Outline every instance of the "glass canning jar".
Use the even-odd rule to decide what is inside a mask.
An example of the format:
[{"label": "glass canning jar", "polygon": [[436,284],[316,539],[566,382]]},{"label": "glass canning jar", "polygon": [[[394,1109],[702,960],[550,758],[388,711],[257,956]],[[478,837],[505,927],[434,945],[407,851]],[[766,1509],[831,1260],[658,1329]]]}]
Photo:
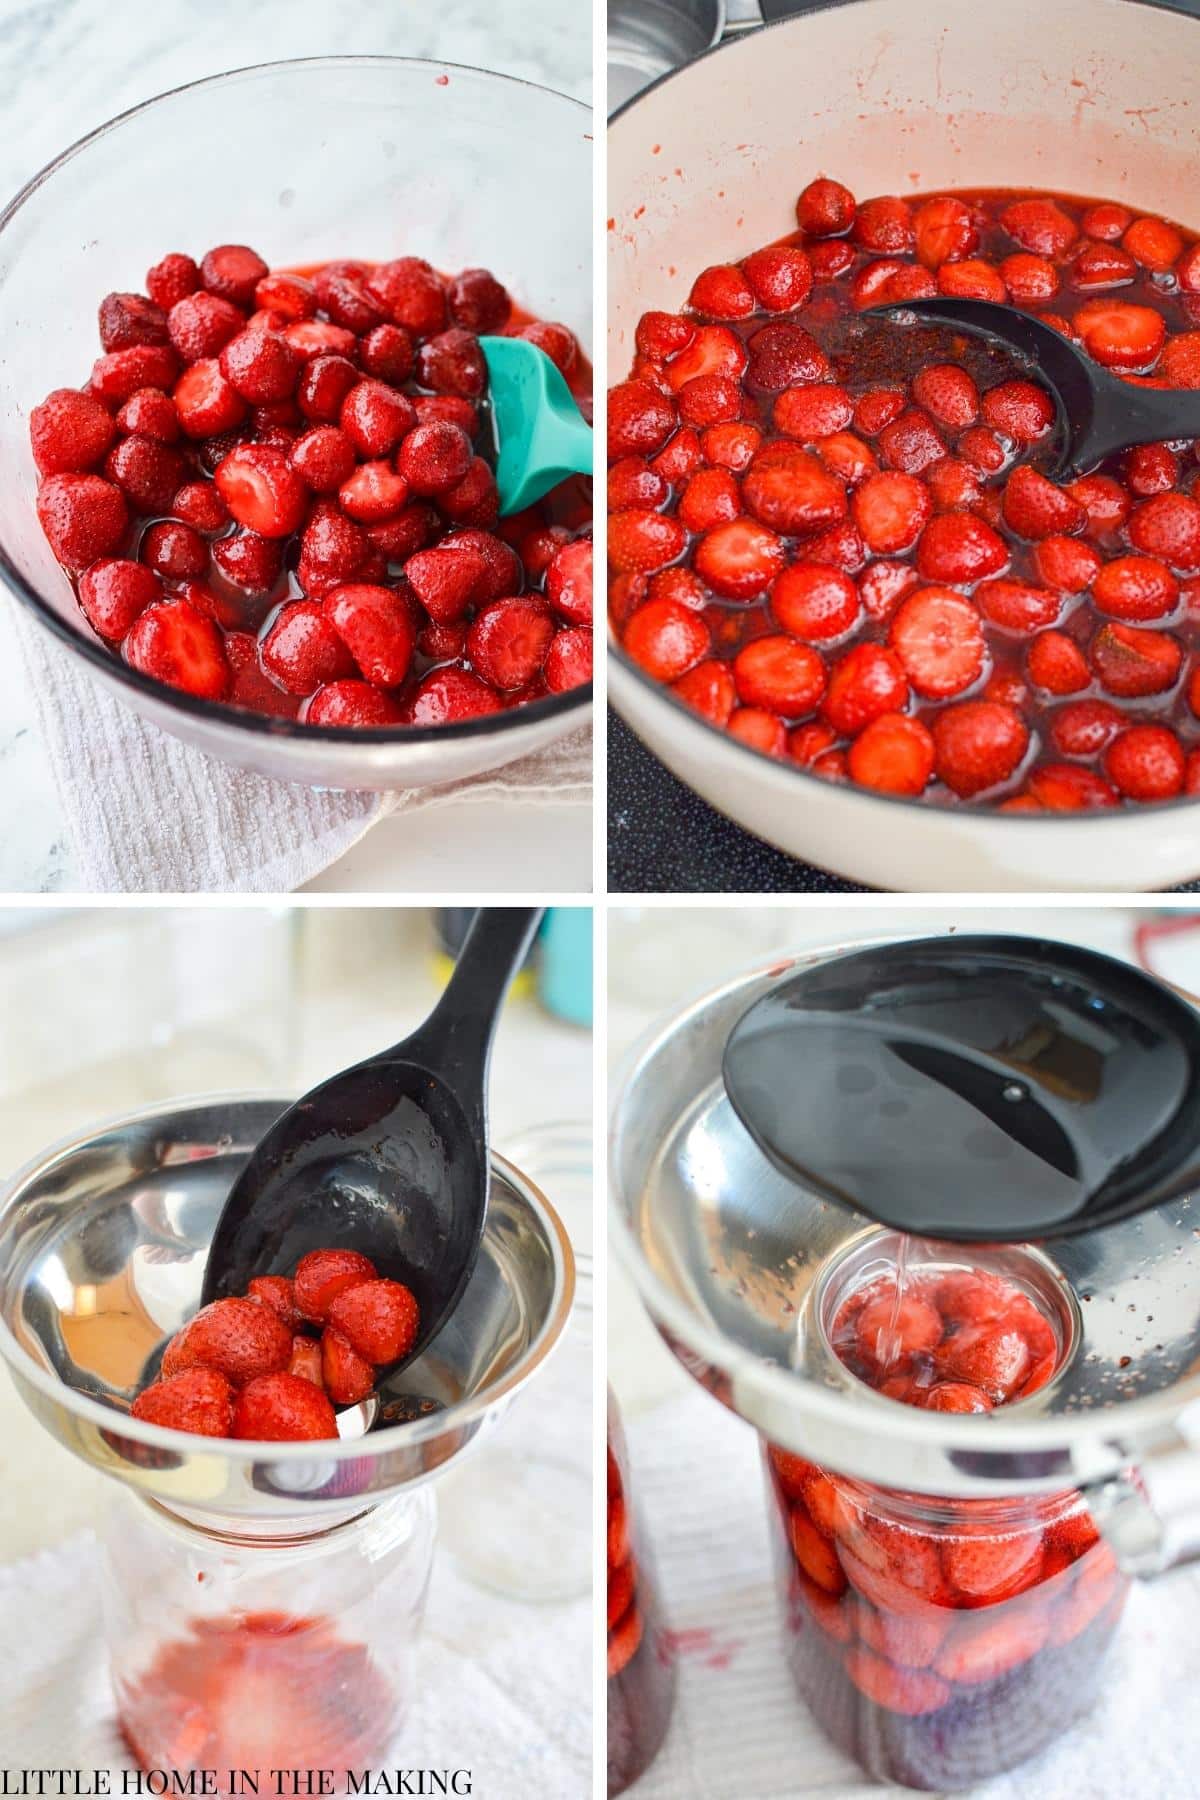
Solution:
[{"label": "glass canning jar", "polygon": [[666,1633],[656,1575],[645,1535],[630,1497],[627,1452],[616,1401],[610,1391],[608,1402],[607,1500],[607,1752],[609,1797],[621,1794],[645,1771],[660,1750],[669,1723],[675,1696],[676,1674],[674,1658]]},{"label": "glass canning jar", "polygon": [[1098,1695],[1102,1661],[1126,1601],[1128,1586],[1078,1492],[977,1500],[945,1500],[897,1492],[844,1477],[764,1442],[777,1581],[784,1617],[786,1655],[798,1691],[825,1732],[874,1777],[925,1790],[962,1789],[1033,1756],[1091,1708]]},{"label": "glass canning jar", "polygon": [[273,1767],[343,1771],[369,1765],[384,1755],[412,1706],[415,1653],[433,1552],[436,1510],[431,1491],[424,1487],[334,1523],[183,1516],[141,1496],[122,1495],[101,1528],[104,1627],[121,1730],[141,1766],[185,1773],[198,1769],[267,1771]]}]

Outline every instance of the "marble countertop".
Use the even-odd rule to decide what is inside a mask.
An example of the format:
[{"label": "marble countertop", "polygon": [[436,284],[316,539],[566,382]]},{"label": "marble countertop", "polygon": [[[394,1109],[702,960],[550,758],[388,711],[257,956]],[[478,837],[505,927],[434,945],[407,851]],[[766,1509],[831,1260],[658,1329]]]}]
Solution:
[{"label": "marble countertop", "polygon": [[[259,62],[351,52],[438,58],[517,75],[585,100],[591,100],[591,11],[578,0],[439,0],[435,7],[417,0],[346,10],[310,0],[160,0],[114,9],[108,0],[0,0],[0,92],[4,97],[4,132],[0,136],[0,200],[6,200],[61,149],[128,107],[188,81]],[[79,886],[58,798],[38,732],[5,596],[0,606],[0,892],[69,892]],[[312,885],[316,888],[433,891],[444,888],[447,868],[464,890],[495,888],[495,845],[476,841],[471,808],[462,808],[450,825],[419,829],[415,820],[390,820]],[[531,813],[513,804],[490,810],[493,827],[518,833],[524,867],[552,870],[557,891],[585,891],[591,884],[590,818],[586,808],[548,807]]]}]

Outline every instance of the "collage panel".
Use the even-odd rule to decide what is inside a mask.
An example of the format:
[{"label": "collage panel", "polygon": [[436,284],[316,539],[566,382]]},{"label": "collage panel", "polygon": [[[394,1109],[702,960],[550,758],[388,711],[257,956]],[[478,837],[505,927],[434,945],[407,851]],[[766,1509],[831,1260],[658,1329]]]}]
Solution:
[{"label": "collage panel", "polygon": [[[1,1111],[7,1154],[0,1218],[0,1417],[3,1427],[0,1580],[10,1650],[0,1674],[0,1762],[7,1794],[588,1794],[592,1749],[591,909],[295,909],[274,905],[227,910],[90,908],[9,912],[0,942],[4,1015],[29,1021],[4,1039]],[[489,1159],[476,1166],[455,1129]]]},{"label": "collage panel", "polygon": [[1070,1792],[1184,1800],[1200,1742],[1187,1696],[1196,1654],[1200,1231],[1195,1190],[1200,917],[1134,906],[1046,906],[1024,905],[757,908],[613,906],[608,923],[609,1123],[607,1697],[609,1794],[868,1797],[912,1790],[989,1799]]},{"label": "collage panel", "polygon": [[1200,542],[1196,460],[1200,263],[1194,195],[1195,110],[1187,81],[1200,15],[1194,0],[1011,0],[985,11],[963,0],[916,8],[906,0],[754,0],[734,5],[609,0],[608,14],[609,888],[615,892],[1078,892],[1192,889],[1200,872],[1193,800],[1200,774],[1195,618]]},{"label": "collage panel", "polygon": [[10,124],[0,158],[0,336],[19,348],[0,368],[0,471],[9,497],[0,526],[5,778],[0,784],[0,891],[175,892],[575,892],[591,890],[591,533],[592,161],[590,13],[543,0],[365,8],[337,26],[312,5],[69,0],[0,3],[0,83]]}]

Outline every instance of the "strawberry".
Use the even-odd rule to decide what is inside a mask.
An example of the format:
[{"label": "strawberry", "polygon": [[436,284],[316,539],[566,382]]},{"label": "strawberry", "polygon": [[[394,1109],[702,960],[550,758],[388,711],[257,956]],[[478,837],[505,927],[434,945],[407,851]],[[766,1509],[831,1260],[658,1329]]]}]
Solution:
[{"label": "strawberry", "polygon": [[937,280],[938,292],[945,295],[983,300],[999,304],[1005,303],[1008,297],[1006,285],[1000,273],[990,264],[981,259],[969,259],[943,264],[938,271]]},{"label": "strawberry", "polygon": [[909,687],[900,661],[892,651],[873,643],[862,643],[851,648],[832,668],[821,710],[826,720],[843,736],[854,736],[873,720],[886,713],[904,711],[909,699]]},{"label": "strawberry", "polygon": [[1003,259],[999,265],[999,273],[1006,286],[1013,301],[1021,306],[1030,307],[1053,298],[1059,289],[1060,279],[1054,264],[1047,258],[1026,252],[1016,252]]},{"label": "strawberry", "polygon": [[130,1411],[133,1418],[169,1429],[220,1438],[232,1436],[234,1391],[228,1379],[215,1368],[196,1366],[149,1385],[133,1401]]},{"label": "strawberry", "polygon": [[823,642],[844,636],[858,621],[860,610],[858,591],[847,575],[835,568],[807,563],[794,563],[784,568],[772,584],[770,596],[771,611],[784,630],[808,642]]},{"label": "strawberry", "polygon": [[643,1627],[641,1614],[636,1605],[629,1608],[617,1629],[609,1632],[607,1646],[607,1679],[612,1680],[621,1674],[638,1650],[642,1641]]},{"label": "strawberry", "polygon": [[416,424],[416,416],[411,400],[388,384],[368,378],[356,384],[342,402],[338,421],[339,425],[361,456],[372,458],[385,457],[393,453]]},{"label": "strawberry", "polygon": [[883,793],[917,796],[924,792],[934,768],[935,754],[933,738],[923,722],[902,713],[895,712],[884,714],[871,721],[855,739],[848,752],[848,773],[856,784]]},{"label": "strawberry", "polygon": [[1114,203],[1102,202],[1087,208],[1081,220],[1081,228],[1088,236],[1104,241],[1119,240],[1132,221],[1132,214],[1124,207]]},{"label": "strawberry", "polygon": [[352,680],[343,680],[324,685],[309,699],[303,710],[303,717],[312,725],[358,728],[393,726],[402,722],[402,715],[399,707],[391,697],[369,683]]},{"label": "strawberry", "polygon": [[914,247],[914,235],[911,209],[905,201],[892,195],[868,200],[859,204],[852,228],[853,239],[865,248],[878,254],[894,254],[907,252]]},{"label": "strawberry", "polygon": [[1072,287],[1084,293],[1099,292],[1125,286],[1136,276],[1136,262],[1124,249],[1114,244],[1093,243],[1083,247],[1070,266],[1070,279]]},{"label": "strawberry", "polygon": [[324,1383],[320,1341],[300,1333],[293,1335],[292,1353],[288,1372],[311,1382],[323,1390]]},{"label": "strawberry", "polygon": [[1035,637],[1027,652],[1025,666],[1030,682],[1036,687],[1057,696],[1080,692],[1090,684],[1091,673],[1081,649],[1074,639],[1061,632],[1049,630]]},{"label": "strawberry", "polygon": [[993,1410],[993,1403],[983,1390],[971,1384],[958,1382],[938,1382],[922,1391],[919,1401],[920,1406],[926,1410],[960,1413],[974,1413],[987,1412]]},{"label": "strawberry", "polygon": [[378,1279],[378,1271],[371,1260],[357,1251],[330,1248],[313,1251],[300,1260],[294,1275],[294,1294],[296,1306],[302,1317],[315,1324],[326,1324],[330,1305],[339,1294],[359,1283]]},{"label": "strawberry", "polygon": [[978,243],[978,233],[970,207],[950,195],[927,200],[918,207],[913,217],[916,257],[928,269],[937,270],[943,263],[970,255]]},{"label": "strawberry", "polygon": [[313,1382],[285,1370],[251,1379],[236,1396],[233,1417],[233,1437],[258,1441],[299,1441],[332,1439],[338,1436],[336,1419],[328,1398]]},{"label": "strawberry", "polygon": [[[709,589],[727,599],[748,600],[768,588],[784,560],[784,546],[775,531],[752,519],[738,518],[708,532],[696,544],[693,560],[696,573]],[[745,478],[748,491],[752,473]]]},{"label": "strawberry", "polygon": [[252,1279],[248,1285],[246,1297],[269,1307],[294,1334],[300,1323],[300,1315],[296,1307],[293,1282],[286,1277],[270,1275]]},{"label": "strawberry", "polygon": [[711,466],[727,469],[731,472],[740,474],[749,466],[762,442],[762,432],[758,426],[745,419],[723,422],[706,429],[700,438],[703,460]]},{"label": "strawberry", "polygon": [[744,706],[761,708],[795,719],[813,712],[827,686],[825,666],[818,652],[786,634],[761,636],[748,644],[738,653],[733,664],[733,676],[739,700]]},{"label": "strawberry", "polygon": [[982,1530],[968,1532],[964,1527],[957,1527],[942,1545],[942,1560],[946,1573],[956,1589],[977,1605],[990,1605],[1007,1599],[1031,1586],[1040,1579],[1043,1560],[1041,1536],[1035,1532],[994,1533]]},{"label": "strawberry", "polygon": [[[1159,367],[1159,374],[1167,387],[1193,389],[1200,388],[1200,331],[1193,330],[1173,337],[1166,344]],[[1188,314],[1193,323],[1200,324],[1200,314],[1193,308]]]},{"label": "strawberry", "polygon": [[[1045,812],[1081,812],[1097,806],[1115,806],[1119,801],[1116,789],[1111,787],[1091,769],[1080,769],[1076,763],[1042,763],[1029,777],[1029,794]],[[1023,1396],[1029,1385],[1030,1377],[1026,1377],[1019,1389]]]},{"label": "strawberry", "polygon": [[1086,699],[1058,709],[1052,717],[1050,724],[1050,739],[1055,749],[1062,755],[1089,758],[1101,751],[1125,724],[1125,715],[1106,701]]},{"label": "strawberry", "polygon": [[591,626],[593,613],[592,599],[593,549],[591,537],[580,537],[562,545],[554,554],[546,570],[544,586],[546,597],[556,613],[575,626]]},{"label": "strawberry", "polygon": [[327,1325],[321,1337],[322,1372],[324,1387],[330,1401],[339,1406],[354,1406],[367,1397],[374,1387],[374,1370],[372,1365],[356,1351],[342,1334]]},{"label": "strawberry", "polygon": [[593,633],[590,627],[580,627],[558,631],[551,643],[541,674],[547,689],[551,693],[563,692],[591,682],[593,670]]},{"label": "strawberry", "polygon": [[737,695],[734,681],[726,664],[714,659],[708,659],[692,667],[672,684],[672,691],[686,704],[711,723],[723,728],[727,725],[736,703]]},{"label": "strawberry", "polygon": [[828,1638],[839,1644],[849,1644],[854,1634],[853,1594],[850,1590],[836,1597],[812,1580],[799,1566],[793,1566],[790,1572],[789,1589],[790,1610],[789,1623],[793,1630],[803,1629],[807,1619],[811,1618]]},{"label": "strawberry", "polygon": [[37,516],[57,560],[69,569],[82,570],[99,559],[118,554],[125,541],[129,520],[125,499],[117,486],[93,474],[73,472],[49,475],[40,485],[37,498]]},{"label": "strawberry", "polygon": [[1027,465],[1021,465],[1012,471],[1004,491],[1003,510],[1005,521],[1019,536],[1036,540],[1060,534],[1072,535],[1083,528],[1085,521],[1084,510],[1078,499]]},{"label": "strawberry", "polygon": [[859,597],[869,617],[877,624],[886,624],[906,595],[919,585],[919,576],[909,563],[876,558],[863,572],[858,583]]},{"label": "strawberry", "polygon": [[303,696],[311,694],[320,686],[350,676],[354,667],[349,651],[319,601],[301,600],[283,605],[261,643],[262,666],[288,692]]},{"label": "strawberry", "polygon": [[747,511],[764,525],[787,535],[809,534],[845,518],[848,509],[845,490],[841,482],[810,453],[787,443],[780,443],[758,454],[743,479],[742,494]]},{"label": "strawberry", "polygon": [[748,363],[745,378],[748,385],[769,392],[777,392],[788,387],[830,379],[831,365],[817,341],[809,332],[794,323],[779,321],[761,327],[747,339]]},{"label": "strawberry", "polygon": [[200,262],[200,275],[203,286],[209,293],[218,295],[239,306],[253,305],[258,282],[269,274],[268,267],[254,250],[245,245],[223,245],[207,252]]},{"label": "strawberry", "polygon": [[187,1369],[203,1366],[219,1370],[235,1387],[257,1376],[274,1373],[289,1367],[293,1336],[273,1309],[243,1298],[233,1297],[213,1302],[200,1310],[169,1342],[162,1357],[162,1377],[167,1380]]},{"label": "strawberry", "polygon": [[607,1629],[611,1632],[621,1621],[633,1600],[636,1583],[636,1574],[633,1562],[629,1561],[609,1573],[607,1584]]},{"label": "strawberry", "polygon": [[808,257],[803,250],[793,246],[775,245],[752,253],[742,262],[742,273],[759,307],[770,312],[789,311],[803,304],[808,298],[812,285],[812,268]]},{"label": "strawberry", "polygon": [[678,314],[651,311],[643,315],[637,325],[635,335],[636,348],[640,355],[663,362],[687,347],[696,335],[695,322]]},{"label": "strawberry", "polygon": [[1184,247],[1183,237],[1177,229],[1160,218],[1144,217],[1133,221],[1122,237],[1122,246],[1137,263],[1155,273],[1164,274],[1171,270]]},{"label": "strawberry", "polygon": [[1185,495],[1173,493],[1153,497],[1133,511],[1129,519],[1129,539],[1137,550],[1185,573],[1200,570],[1200,501]]},{"label": "strawberry", "polygon": [[740,494],[737,482],[729,472],[721,469],[703,468],[690,477],[678,499],[678,517],[690,532],[699,534],[737,517],[741,513]]},{"label": "strawberry", "polygon": [[[671,563],[682,553],[687,541],[683,525],[676,518],[643,508],[632,508],[611,516],[608,529],[608,552],[611,566],[620,572],[650,573]],[[425,554],[435,556],[441,553],[434,551]]]},{"label": "strawberry", "polygon": [[223,346],[218,357],[221,372],[240,396],[255,405],[287,399],[295,392],[303,360],[282,335],[271,330],[242,329]]},{"label": "strawberry", "polygon": [[124,641],[123,653],[127,662],[144,674],[202,698],[220,700],[227,697],[231,676],[220,633],[214,623],[187,601],[181,599],[149,606],[134,623]]},{"label": "strawberry", "polygon": [[941,1340],[943,1329],[941,1316],[933,1305],[916,1294],[906,1294],[898,1298],[895,1281],[884,1283],[881,1291],[869,1298],[858,1313],[855,1326],[859,1351],[864,1358],[888,1367],[902,1360],[910,1360],[916,1353],[933,1349]]},{"label": "strawberry", "polygon": [[1028,1341],[1017,1329],[1005,1328],[1002,1320],[964,1325],[941,1345],[934,1357],[940,1376],[980,1387],[996,1405],[1011,1399],[1029,1371],[1031,1359]]},{"label": "strawberry", "polygon": [[842,430],[849,425],[853,416],[853,405],[845,388],[833,382],[822,382],[803,387],[790,388],[779,394],[773,403],[772,418],[776,430],[803,443],[810,443]]},{"label": "strawberry", "polygon": [[945,699],[960,694],[975,683],[984,671],[987,650],[976,606],[960,594],[942,587],[924,587],[904,600],[893,618],[888,640],[914,690],[925,698]]},{"label": "strawberry", "polygon": [[1024,636],[1057,625],[1065,609],[1063,597],[1054,591],[1037,587],[1017,579],[1000,577],[981,583],[976,591],[975,599],[980,612],[987,621],[1003,630]]},{"label": "strawberry", "polygon": [[607,1565],[610,1570],[623,1565],[630,1557],[630,1544],[628,1516],[624,1498],[620,1493],[610,1497],[608,1509],[606,1547]]},{"label": "strawberry", "polygon": [[1037,442],[1049,432],[1055,421],[1055,405],[1049,395],[1031,382],[1018,380],[1001,383],[983,395],[981,410],[984,423],[996,432],[1020,445],[1029,445]]},{"label": "strawberry", "polygon": [[916,476],[946,455],[946,446],[929,416],[917,408],[910,408],[886,425],[877,436],[881,455],[887,466]]},{"label": "strawberry", "polygon": [[1097,609],[1108,616],[1135,622],[1145,622],[1158,619],[1173,611],[1178,600],[1179,584],[1167,566],[1156,558],[1141,556],[1123,556],[1104,563],[1093,583],[1093,599]]},{"label": "strawberry", "polygon": [[917,545],[917,567],[924,579],[933,583],[970,584],[998,573],[1008,565],[1009,551],[1003,540],[985,523],[964,513],[935,515],[926,526]]},{"label": "strawberry", "polygon": [[811,182],[799,195],[795,207],[797,221],[802,231],[811,237],[824,238],[838,236],[850,229],[854,222],[856,210],[855,197],[848,188],[833,180],[822,177]]},{"label": "strawberry", "polygon": [[[688,381],[709,374],[726,374],[738,379],[746,369],[748,358],[745,346],[739,337],[723,325],[706,325],[697,330],[690,344],[669,360],[666,370],[667,380],[672,391],[677,393]],[[609,404],[611,429],[612,403],[610,394]],[[634,444],[628,448],[639,449],[642,445]]]},{"label": "strawberry", "polygon": [[116,433],[110,413],[93,395],[72,389],[55,389],[30,413],[30,438],[35,462],[41,476],[86,472],[101,462]]},{"label": "strawberry", "polygon": [[743,272],[733,265],[715,265],[702,272],[696,279],[689,295],[688,306],[694,312],[719,321],[729,321],[748,317],[755,309],[755,296]]},{"label": "strawberry", "polygon": [[217,489],[234,519],[264,538],[287,537],[300,526],[306,514],[308,503],[304,484],[281,451],[246,443],[234,449],[218,465],[214,478]]},{"label": "strawberry", "polygon": [[928,491],[914,476],[898,471],[889,471],[870,476],[856,491],[850,504],[854,520],[868,548],[875,554],[890,555],[907,550],[913,545],[929,518],[931,507]]},{"label": "strawberry", "polygon": [[1185,772],[1184,752],[1175,733],[1166,725],[1134,724],[1115,738],[1104,752],[1103,764],[1106,775],[1125,798],[1145,802],[1172,799],[1183,791]]},{"label": "strawberry", "polygon": [[628,454],[650,455],[664,445],[677,424],[677,410],[668,398],[644,382],[630,381],[611,388],[608,397],[608,455],[611,460]]},{"label": "strawberry", "polygon": [[191,257],[178,253],[173,253],[166,256],[148,271],[144,282],[151,299],[167,314],[176,301],[195,291],[200,285],[200,272],[198,266]]},{"label": "strawberry", "polygon": [[407,702],[404,712],[405,722],[418,726],[431,726],[457,722],[498,712],[501,708],[500,700],[487,683],[465,669],[450,666],[437,669],[425,676]]},{"label": "strawberry", "polygon": [[762,754],[782,758],[787,752],[787,735],[782,719],[774,712],[764,708],[740,707],[732,713],[726,727],[729,735]]},{"label": "strawberry", "polygon": [[787,742],[788,755],[803,767],[812,768],[821,757],[835,749],[838,735],[824,721],[814,720],[789,731]]},{"label": "strawberry", "polygon": [[845,1591],[847,1584],[846,1577],[835,1548],[815,1527],[804,1506],[798,1502],[792,1505],[789,1516],[789,1534],[792,1550],[798,1564],[811,1581],[828,1594],[837,1596]]},{"label": "strawberry", "polygon": [[927,1669],[943,1642],[952,1624],[953,1613],[932,1610],[919,1616],[911,1612],[896,1614],[878,1610],[860,1597],[855,1608],[855,1620],[860,1640],[878,1655],[909,1669]]},{"label": "strawberry", "polygon": [[[320,610],[366,679],[380,686],[397,687],[408,674],[415,648],[416,630],[412,608],[401,593],[378,584],[341,584],[324,597]],[[335,680],[350,670],[338,667],[322,675],[319,684]]]},{"label": "strawberry", "polygon": [[1152,308],[1114,299],[1093,299],[1085,302],[1075,314],[1074,324],[1089,354],[1105,367],[1121,371],[1146,371],[1153,367],[1161,352],[1166,338],[1166,327],[1161,314]]},{"label": "strawberry", "polygon": [[689,607],[669,598],[648,601],[635,612],[626,627],[622,641],[627,654],[641,667],[661,682],[675,681],[704,658],[711,646],[708,626]]},{"label": "strawberry", "polygon": [[1113,623],[1104,625],[1091,641],[1088,654],[1093,668],[1106,691],[1122,698],[1135,698],[1165,691],[1173,686],[1179,675],[1183,653],[1180,643],[1169,634]]},{"label": "strawberry", "polygon": [[1066,1553],[1070,1562],[1074,1562],[1099,1541],[1099,1533],[1091,1514],[1081,1506],[1059,1519],[1046,1530],[1045,1542],[1048,1555],[1053,1550],[1058,1550]]},{"label": "strawberry", "polygon": [[979,414],[979,395],[974,380],[964,369],[953,363],[929,364],[917,372],[912,383],[912,398],[938,423],[957,432],[974,424]]},{"label": "strawberry", "polygon": [[1042,1648],[1048,1638],[1049,1624],[1039,1612],[1019,1609],[994,1619],[986,1614],[964,1613],[934,1662],[934,1670],[947,1681],[968,1686],[991,1682],[1028,1660]]},{"label": "strawberry", "polygon": [[1102,566],[1102,559],[1092,546],[1077,538],[1059,535],[1053,535],[1041,540],[1034,549],[1032,561],[1040,581],[1049,587],[1073,594],[1082,592],[1089,588]]},{"label": "strawberry", "polygon": [[1075,1565],[1071,1586],[1059,1602],[1050,1624],[1049,1642],[1056,1647],[1070,1643],[1093,1623],[1119,1593],[1121,1607],[1128,1589],[1127,1584],[1123,1584],[1109,1554],[1093,1563],[1088,1558]]},{"label": "strawberry", "polygon": [[816,1471],[812,1463],[776,1445],[767,1444],[768,1462],[785,1493],[789,1498],[802,1501],[805,1495],[806,1485]]},{"label": "strawberry", "polygon": [[127,560],[107,558],[93,563],[79,578],[78,595],[81,607],[96,632],[101,636],[116,641],[123,639],[146,608],[162,597],[162,587],[158,576],[145,565]]},{"label": "strawberry", "polygon": [[1055,201],[1041,198],[1030,198],[1011,202],[1001,213],[1000,222],[1004,230],[1026,250],[1045,257],[1057,259],[1073,244],[1078,234],[1076,224]]},{"label": "strawberry", "polygon": [[945,1680],[925,1669],[903,1668],[878,1655],[863,1643],[846,1652],[844,1667],[855,1687],[870,1701],[894,1714],[915,1717],[936,1712],[950,1701],[951,1691]]},{"label": "strawberry", "polygon": [[377,1365],[388,1364],[405,1359],[411,1352],[419,1332],[419,1312],[416,1300],[409,1289],[395,1280],[377,1279],[357,1284],[335,1295],[328,1309],[328,1324],[345,1338],[353,1350],[365,1360]]},{"label": "strawberry", "polygon": [[292,446],[289,456],[291,464],[309,488],[318,493],[335,492],[353,473],[356,463],[355,450],[349,439],[339,428],[329,425],[318,425],[303,433]]},{"label": "strawberry", "polygon": [[487,562],[480,552],[466,543],[444,542],[435,548],[419,551],[404,563],[404,576],[433,620],[441,624],[455,623],[465,615],[488,578]]},{"label": "strawberry", "polygon": [[1022,760],[1029,744],[1029,729],[1017,710],[1000,702],[968,701],[951,706],[937,716],[933,723],[937,776],[961,798],[970,798],[1010,778]]}]

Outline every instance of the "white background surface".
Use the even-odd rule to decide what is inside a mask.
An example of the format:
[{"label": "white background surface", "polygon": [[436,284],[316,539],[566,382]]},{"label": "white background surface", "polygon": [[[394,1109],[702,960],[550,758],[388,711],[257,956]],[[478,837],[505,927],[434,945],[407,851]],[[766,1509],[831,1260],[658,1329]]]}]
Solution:
[{"label": "white background surface", "polygon": [[[589,101],[591,57],[590,8],[585,0],[379,0],[365,6],[332,5],[326,0],[59,0],[0,0],[0,204],[59,151],[125,108],[188,81],[257,62],[338,53],[371,53],[440,58],[514,74]],[[590,816],[584,807],[525,808],[509,805],[458,809],[450,820],[384,819],[367,840],[309,886],[318,891],[410,892],[524,890],[541,883],[555,892],[586,892],[591,884]],[[13,600],[0,598],[0,891],[62,891],[77,887],[54,785],[36,737],[8,613]]]},{"label": "white background surface", "polygon": [[[440,987],[430,919],[423,909],[249,907],[97,910],[0,916],[0,1015],[25,1019],[22,1033],[0,1034],[0,1130],[7,1172],[66,1133],[171,1094],[236,1087],[295,1091],[407,1035],[426,1016]],[[590,1786],[591,1597],[544,1605],[503,1599],[473,1586],[454,1561],[449,1529],[439,1545],[421,1660],[427,1695],[414,1737],[399,1746],[436,1767],[475,1760],[477,1792],[494,1800],[582,1800]],[[0,1765],[90,1763],[93,1750],[113,1755],[110,1707],[95,1642],[76,1642],[79,1622],[95,1615],[90,1588],[67,1618],[41,1628],[36,1617],[61,1587],[91,1579],[91,1551],[77,1536],[66,1553],[58,1548],[111,1504],[114,1485],[63,1450],[34,1422],[3,1370],[0,1382],[0,1610],[10,1622],[24,1611],[39,1642],[25,1660],[19,1635],[0,1654]],[[534,1128],[556,1121],[589,1119],[592,1093],[591,1036],[546,1014],[534,995],[522,991],[507,1002],[492,1056],[491,1110],[493,1146],[501,1153]],[[589,1397],[584,1379],[569,1400],[569,1428],[588,1436]],[[490,1442],[496,1450],[539,1396],[536,1381]],[[467,1484],[483,1481],[487,1448],[462,1469]],[[549,1363],[547,1392],[563,1397],[562,1358]],[[470,1706],[470,1723],[454,1723],[460,1705]],[[590,1242],[587,1222],[571,1223]]]},{"label": "white background surface", "polygon": [[[669,1627],[682,1634],[677,1707],[663,1752],[634,1792],[640,1800],[783,1800],[819,1792],[833,1800],[864,1800],[884,1792],[826,1739],[797,1698],[782,1660],[757,1439],[752,1430],[698,1389],[652,1328],[627,1274],[609,1257],[608,1376],[624,1416],[634,1489],[660,1566]],[[859,900],[848,905],[611,908],[608,948],[610,1105],[615,1099],[622,1065],[636,1042],[691,998],[782,953],[894,932],[917,936],[946,930],[998,930],[1078,941],[1112,954],[1132,956],[1133,913],[1123,907],[961,907]],[[1191,1569],[1133,1591],[1109,1669],[1108,1701],[1043,1757],[971,1792],[979,1800],[1189,1800],[1195,1795],[1200,1735],[1193,1680],[1200,1661],[1200,1571]],[[1166,978],[1200,993],[1199,930],[1156,947],[1155,966]]]}]

